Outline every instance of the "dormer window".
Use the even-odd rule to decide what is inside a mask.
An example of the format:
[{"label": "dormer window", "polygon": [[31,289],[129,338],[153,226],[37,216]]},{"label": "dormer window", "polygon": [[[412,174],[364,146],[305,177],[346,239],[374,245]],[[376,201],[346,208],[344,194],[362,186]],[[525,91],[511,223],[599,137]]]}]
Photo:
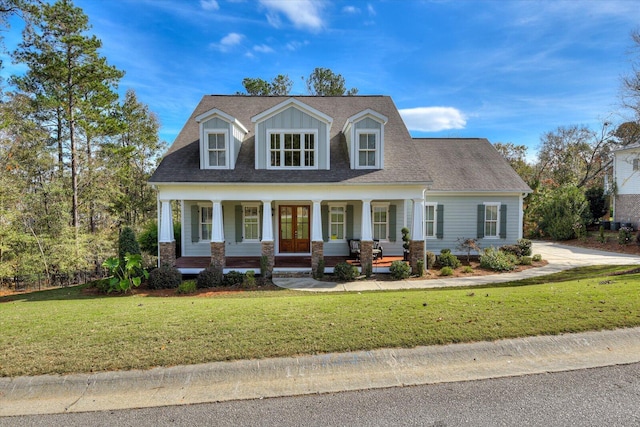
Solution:
[{"label": "dormer window", "polygon": [[283,130],[269,130],[267,133],[270,145],[269,152],[270,162],[267,168],[316,168],[317,148],[317,131],[313,130],[303,130],[299,131]]},{"label": "dormer window", "polygon": [[358,143],[358,151],[357,155],[358,161],[358,168],[378,168],[380,155],[380,150],[378,149],[380,136],[380,132],[376,130],[370,130],[357,130],[356,132]]},{"label": "dormer window", "polygon": [[228,158],[229,149],[228,144],[228,132],[224,131],[206,131],[207,151],[205,158],[205,168],[224,168],[226,169],[229,163]]}]

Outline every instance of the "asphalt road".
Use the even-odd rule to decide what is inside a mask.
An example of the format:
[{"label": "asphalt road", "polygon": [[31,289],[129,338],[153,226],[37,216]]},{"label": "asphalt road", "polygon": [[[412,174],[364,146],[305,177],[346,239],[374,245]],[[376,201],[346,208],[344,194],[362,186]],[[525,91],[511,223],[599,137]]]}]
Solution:
[{"label": "asphalt road", "polygon": [[640,363],[630,364],[565,372],[463,382],[292,397],[116,411],[12,417],[0,418],[0,426],[207,426],[434,426],[640,426]]}]

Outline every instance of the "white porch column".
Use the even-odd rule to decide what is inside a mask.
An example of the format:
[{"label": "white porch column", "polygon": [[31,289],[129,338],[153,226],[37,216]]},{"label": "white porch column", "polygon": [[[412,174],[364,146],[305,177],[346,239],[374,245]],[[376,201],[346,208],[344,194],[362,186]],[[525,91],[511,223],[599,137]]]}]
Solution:
[{"label": "white porch column", "polygon": [[161,200],[161,213],[160,217],[159,242],[173,242],[174,240],[173,218],[172,213],[171,200]]},{"label": "white porch column", "polygon": [[425,240],[424,229],[423,231],[424,223],[424,217],[425,209],[422,198],[418,199],[413,199],[413,218],[411,232],[411,240],[419,241]]},{"label": "white porch column", "polygon": [[212,203],[212,227],[211,242],[222,243],[225,241],[224,236],[223,219],[223,215],[222,210],[221,201],[215,199]]},{"label": "white porch column", "polygon": [[371,199],[362,200],[362,210],[361,233],[361,240],[366,241],[372,241],[373,239],[372,227],[371,208]]},{"label": "white porch column", "polygon": [[273,226],[272,213],[271,200],[262,200],[263,205],[262,230],[262,242],[270,241],[274,241],[273,232]]},{"label": "white porch column", "polygon": [[323,241],[322,225],[321,210],[321,200],[313,200],[312,222],[311,235],[311,240],[316,242]]}]

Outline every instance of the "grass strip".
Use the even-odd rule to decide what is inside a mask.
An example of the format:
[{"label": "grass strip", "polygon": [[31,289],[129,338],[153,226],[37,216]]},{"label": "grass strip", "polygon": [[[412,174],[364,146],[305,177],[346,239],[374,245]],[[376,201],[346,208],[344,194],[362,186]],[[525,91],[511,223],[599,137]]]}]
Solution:
[{"label": "grass strip", "polygon": [[0,298],[0,376],[10,376],[134,369],[218,361],[351,351],[391,347],[402,347],[480,341],[517,337],[638,326],[640,322],[639,273],[601,276],[631,269],[627,266],[582,268],[549,276],[542,282],[517,282],[464,289],[442,289],[349,293],[315,293],[288,291],[251,292],[213,297],[191,297],[87,296],[77,287]]}]

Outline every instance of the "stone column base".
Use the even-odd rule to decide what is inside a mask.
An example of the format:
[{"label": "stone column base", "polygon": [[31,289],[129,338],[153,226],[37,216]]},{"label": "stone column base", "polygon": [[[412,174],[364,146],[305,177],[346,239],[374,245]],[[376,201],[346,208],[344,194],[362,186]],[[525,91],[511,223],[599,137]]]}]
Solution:
[{"label": "stone column base", "polygon": [[311,249],[311,265],[313,274],[316,275],[320,262],[324,260],[323,249],[324,245],[324,241],[313,241]]},{"label": "stone column base", "polygon": [[[418,270],[417,265],[419,261],[424,261],[424,256],[425,244],[424,240],[417,241],[415,240],[411,240],[409,248],[409,259],[411,270],[413,274],[417,274]],[[427,268],[424,265],[423,268]]]},{"label": "stone column base", "polygon": [[176,241],[170,242],[159,242],[159,266],[167,265],[172,267],[175,266],[176,260]]},{"label": "stone column base", "polygon": [[210,266],[222,275],[224,273],[224,269],[226,265],[225,248],[225,242],[210,242],[211,250],[211,261]]},{"label": "stone column base", "polygon": [[372,271],[373,257],[373,241],[366,241],[364,240],[360,242],[360,262],[362,269],[362,273],[366,275],[370,275]]},{"label": "stone column base", "polygon": [[263,241],[261,244],[262,257],[265,259],[266,263],[261,260],[261,273],[262,277],[266,278],[270,278],[272,275],[275,263],[275,245],[273,241]]}]

